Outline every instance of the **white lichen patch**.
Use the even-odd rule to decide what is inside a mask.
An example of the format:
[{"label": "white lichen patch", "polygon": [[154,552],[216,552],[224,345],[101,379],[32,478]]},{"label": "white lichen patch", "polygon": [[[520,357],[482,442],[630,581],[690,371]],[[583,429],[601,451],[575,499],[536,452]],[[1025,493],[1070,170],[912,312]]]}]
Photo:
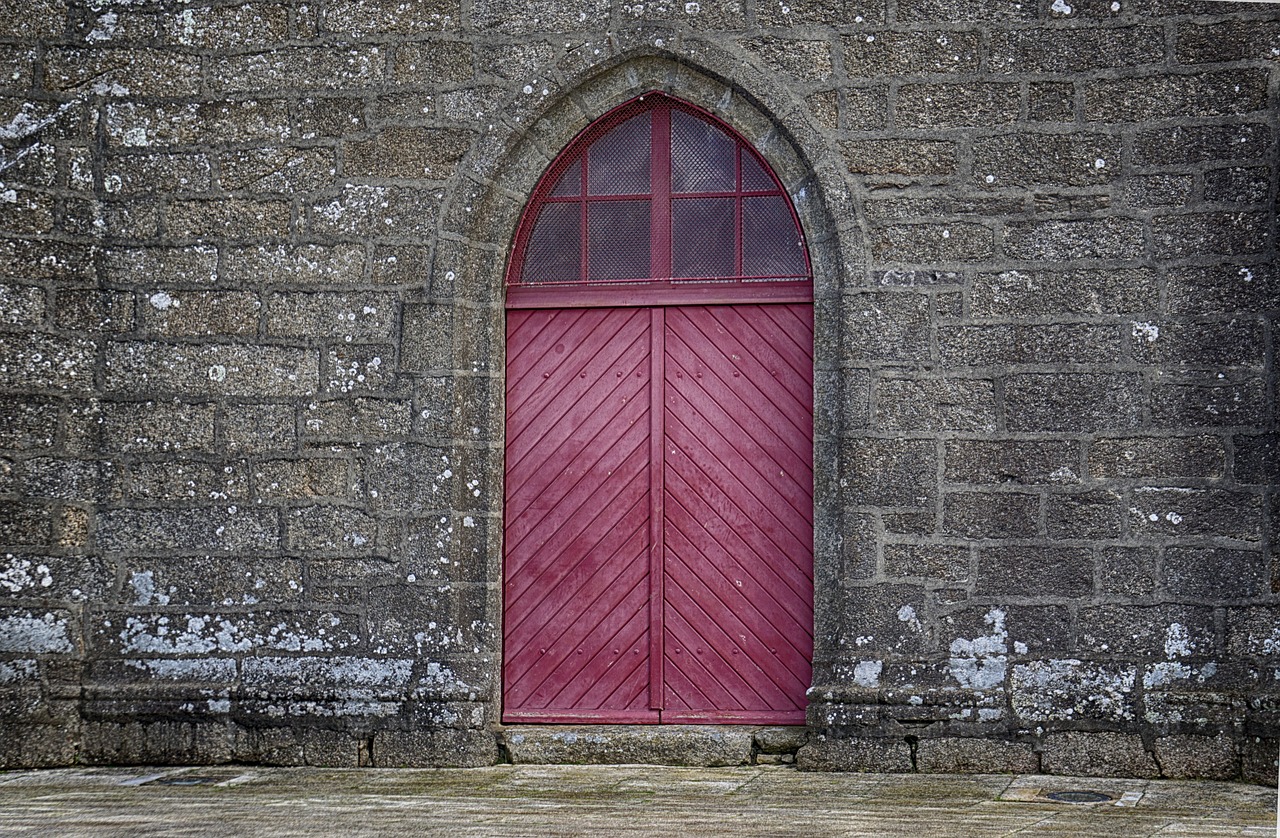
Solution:
[{"label": "white lichen patch", "polygon": [[28,558],[16,556],[10,553],[5,555],[3,562],[0,566],[0,590],[17,593],[27,590],[35,590],[50,587],[54,582],[48,566]]},{"label": "white lichen patch", "polygon": [[132,572],[130,579],[130,586],[134,589],[135,599],[134,605],[146,606],[151,605],[168,605],[171,598],[166,594],[157,592],[152,571]]},{"label": "white lichen patch", "polygon": [[0,652],[10,652],[22,654],[71,653],[75,649],[69,637],[67,621],[50,612],[36,617],[31,611],[23,614],[17,614],[0,620]]},{"label": "white lichen patch", "polygon": [[990,633],[974,638],[957,638],[951,642],[949,666],[951,674],[963,687],[983,691],[996,689],[1003,686],[1007,668],[1008,634],[1005,628],[1005,612],[1000,609],[991,609],[984,617],[985,623],[991,627]]},{"label": "white lichen patch", "polygon": [[235,661],[231,659],[209,659],[160,659],[124,660],[125,665],[145,672],[152,678],[164,680],[179,681],[227,682],[235,678]]},{"label": "white lichen patch", "polygon": [[857,663],[854,669],[853,680],[859,686],[870,688],[879,687],[883,665],[882,661],[866,660]]},{"label": "white lichen patch", "polygon": [[148,301],[152,307],[158,311],[165,311],[172,307],[179,307],[179,302],[169,294],[163,291],[157,291],[148,298]]},{"label": "white lichen patch", "polygon": [[38,663],[34,660],[20,659],[18,660],[0,661],[0,684],[6,684],[38,680]]},{"label": "white lichen patch", "polygon": [[1043,660],[1015,666],[1013,676],[1013,704],[1020,718],[1029,721],[1096,719],[1130,719],[1134,717],[1131,698],[1136,679],[1135,669],[1127,666],[1113,667],[1082,662],[1076,659]]},{"label": "white lichen patch", "polygon": [[1164,651],[1167,658],[1173,660],[1178,657],[1186,657],[1192,655],[1196,648],[1187,629],[1179,623],[1170,623],[1167,629],[1164,645]]},{"label": "white lichen patch", "polygon": [[321,615],[304,626],[300,620],[283,620],[265,628],[257,628],[244,617],[229,618],[218,615],[161,615],[129,616],[118,636],[122,650],[130,654],[198,655],[214,652],[247,652],[260,649],[300,652],[325,652],[345,649],[355,642],[355,635],[343,627],[341,619],[333,614]]},{"label": "white lichen patch", "polygon": [[1152,343],[1158,340],[1160,333],[1158,325],[1147,322],[1132,321],[1131,326],[1131,333],[1134,338],[1145,339],[1147,343]]}]

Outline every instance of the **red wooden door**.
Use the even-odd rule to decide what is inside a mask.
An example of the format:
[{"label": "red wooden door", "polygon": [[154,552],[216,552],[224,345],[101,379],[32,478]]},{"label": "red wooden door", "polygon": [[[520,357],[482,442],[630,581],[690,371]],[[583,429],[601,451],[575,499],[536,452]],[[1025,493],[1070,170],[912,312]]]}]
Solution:
[{"label": "red wooden door", "polygon": [[773,723],[803,721],[812,650],[812,308],[807,305],[669,308],[666,312],[663,529],[664,721],[731,721]]},{"label": "red wooden door", "polygon": [[696,110],[655,94],[607,115],[553,163],[523,220],[509,274],[504,595],[504,721],[694,722],[802,723],[812,650],[812,311],[807,257],[789,200],[763,161],[738,137]]}]

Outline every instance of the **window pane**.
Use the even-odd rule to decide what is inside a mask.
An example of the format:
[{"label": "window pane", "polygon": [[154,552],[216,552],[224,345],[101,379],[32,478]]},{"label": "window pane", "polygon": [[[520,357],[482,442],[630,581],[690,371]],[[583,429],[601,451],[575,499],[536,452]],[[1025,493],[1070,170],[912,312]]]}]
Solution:
[{"label": "window pane", "polygon": [[588,203],[588,278],[593,281],[627,279],[642,279],[650,277],[650,209],[648,201],[610,201]]},{"label": "window pane", "polygon": [[778,188],[774,180],[763,168],[754,155],[744,150],[742,155],[743,191],[772,191]]},{"label": "window pane", "polygon": [[555,197],[572,197],[581,195],[581,159],[577,158],[571,162],[559,179],[550,194]]},{"label": "window pane", "polygon": [[622,123],[594,142],[588,152],[588,193],[592,195],[645,194],[650,193],[650,112],[645,112]]},{"label": "window pane", "polygon": [[537,219],[528,243],[520,282],[529,283],[579,281],[580,277],[581,232],[580,219],[580,204],[545,204]]},{"label": "window pane", "polygon": [[737,143],[720,129],[695,116],[673,109],[671,113],[671,188],[673,193],[707,192],[728,192],[736,189],[736,175],[735,160]]},{"label": "window pane", "polygon": [[799,230],[791,214],[787,198],[783,196],[744,198],[743,203],[743,275],[748,276],[772,276],[793,277],[806,275],[803,245]]},{"label": "window pane", "polygon": [[672,201],[672,276],[682,278],[707,277],[735,277],[735,237],[734,222],[735,198],[713,198],[697,199],[685,198]]}]

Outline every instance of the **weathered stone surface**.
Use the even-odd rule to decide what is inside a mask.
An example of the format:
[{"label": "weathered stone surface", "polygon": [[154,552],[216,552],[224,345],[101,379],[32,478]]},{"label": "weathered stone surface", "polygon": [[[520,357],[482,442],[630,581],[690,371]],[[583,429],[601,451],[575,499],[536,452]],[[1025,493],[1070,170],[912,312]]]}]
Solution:
[{"label": "weathered stone surface", "polygon": [[865,439],[846,442],[844,458],[848,475],[850,501],[857,505],[920,506],[930,502],[935,493],[932,476],[936,468],[936,451],[931,442],[921,440],[881,439]]},{"label": "weathered stone surface", "polygon": [[[537,179],[573,138],[614,107],[659,89],[723,119],[773,166],[794,204],[814,271],[814,355],[797,344],[796,370],[813,368],[814,691],[807,729],[734,738],[737,760],[784,762],[803,740],[808,767],[1034,771],[1041,744],[1050,771],[1089,763],[1088,733],[1112,736],[1097,772],[1151,772],[1139,738],[1169,771],[1268,777],[1280,702],[1263,684],[1277,657],[1276,318],[1280,297],[1274,233],[1276,8],[1152,0],[958,0],[582,3],[499,0],[244,0],[190,5],[0,1],[0,589],[10,648],[0,664],[0,716],[6,720],[0,762],[228,760],[354,766],[492,763],[502,673],[503,513],[507,399],[521,392],[505,366],[506,274]],[[663,163],[665,141],[638,132],[637,161]],[[730,423],[778,425],[743,401]],[[808,392],[760,391],[803,414]],[[663,759],[694,752],[662,739]],[[660,217],[635,235],[664,234]]]},{"label": "weathered stone surface", "polygon": [[949,737],[945,738],[922,738],[917,745],[916,764],[921,773],[970,773],[974,772],[1013,773],[1027,773],[1039,771],[1039,760],[1030,743],[993,739],[966,739]]},{"label": "weathered stone surface", "polygon": [[1091,592],[1093,577],[1092,560],[1089,551],[1080,548],[1050,547],[993,546],[978,549],[976,589],[985,594],[997,595],[1023,594],[1038,592],[1060,597],[1082,596]]},{"label": "weathered stone surface", "polygon": [[875,394],[877,407],[876,425],[882,429],[992,431],[996,428],[996,407],[993,381],[978,379],[915,380],[885,378],[877,382]]},{"label": "weathered stone surface", "polygon": [[902,773],[912,771],[910,746],[904,740],[874,739],[830,738],[819,734],[797,752],[797,763],[800,769],[806,771],[855,771],[885,773]]},{"label": "weathered stone surface", "polygon": [[935,140],[875,140],[843,142],[842,148],[848,169],[853,174],[942,175],[953,173],[956,167],[955,143],[949,141]]},{"label": "weathered stone surface", "polygon": [[503,744],[512,762],[517,764],[538,763],[608,764],[623,763],[720,766],[750,764],[752,752],[752,733],[748,727],[670,726],[611,727],[607,736],[589,726],[515,726],[502,731]]},{"label": "weathered stone surface", "polygon": [[1046,773],[1079,776],[1124,776],[1142,778],[1158,777],[1157,765],[1138,736],[1120,733],[1067,731],[1046,735],[1042,752],[1042,768]]},{"label": "weathered stone surface", "polygon": [[1029,373],[1007,376],[1005,384],[1005,401],[1006,423],[1011,430],[1028,431],[1098,431],[1138,427],[1142,414],[1138,377],[1130,374],[1057,373]]},{"label": "weathered stone surface", "polygon": [[378,767],[451,767],[468,768],[491,765],[499,761],[498,741],[492,732],[481,730],[445,730],[419,731],[381,731],[374,737],[374,764]]}]

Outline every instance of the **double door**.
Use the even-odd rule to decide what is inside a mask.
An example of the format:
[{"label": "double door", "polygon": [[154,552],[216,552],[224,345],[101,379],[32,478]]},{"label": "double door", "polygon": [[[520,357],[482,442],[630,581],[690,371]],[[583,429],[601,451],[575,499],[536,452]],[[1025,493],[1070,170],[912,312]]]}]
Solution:
[{"label": "double door", "polygon": [[807,303],[513,309],[508,311],[504,600],[503,719],[510,722],[693,723],[802,724],[811,672],[813,617],[812,546],[812,305]]}]

